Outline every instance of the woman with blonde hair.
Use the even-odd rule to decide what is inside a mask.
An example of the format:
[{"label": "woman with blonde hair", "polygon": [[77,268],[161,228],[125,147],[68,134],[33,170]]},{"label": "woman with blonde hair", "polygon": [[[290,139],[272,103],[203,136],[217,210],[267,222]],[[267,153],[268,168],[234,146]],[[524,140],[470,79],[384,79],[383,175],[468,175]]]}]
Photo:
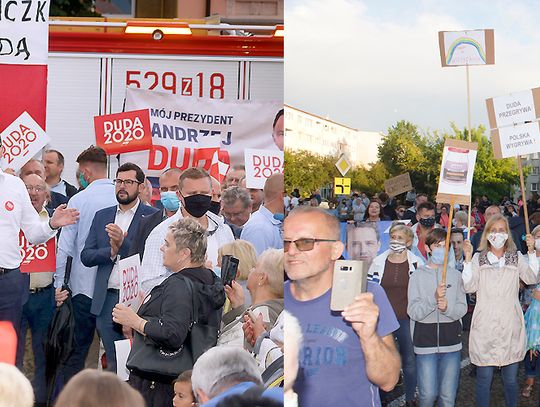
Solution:
[{"label": "woman with blonde hair", "polygon": [[221,335],[218,341],[218,345],[224,344],[251,347],[248,343],[244,341],[244,334],[242,327],[244,320],[244,315],[254,318],[262,319],[267,327],[272,327],[283,310],[284,255],[283,250],[273,249],[267,249],[260,256],[256,266],[250,271],[247,281],[247,288],[251,295],[252,303],[249,307],[245,302],[240,284],[235,284],[231,287],[226,286],[225,291],[231,303],[232,309],[222,317],[222,326]]},{"label": "woman with blonde hair", "polygon": [[[248,290],[247,289],[247,281],[250,271],[256,266],[257,260],[257,255],[253,244],[245,240],[238,239],[224,245],[218,249],[218,266],[216,273],[221,274],[221,260],[224,255],[231,255],[239,260],[238,269],[236,277],[232,284],[239,283],[242,287],[244,292],[245,304],[251,304],[251,298]],[[230,309],[230,304],[228,301],[224,307],[224,312],[228,312]]]},{"label": "woman with blonde hair", "polygon": [[527,284],[534,284],[538,282],[538,262],[535,252],[535,240],[529,233],[526,237],[528,252],[528,261],[517,250],[511,236],[508,221],[504,216],[499,214],[491,217],[486,223],[479,248],[479,252],[472,256],[473,249],[469,239],[464,244],[465,261],[462,275],[465,292],[478,294],[472,320],[469,341],[469,350],[471,362],[477,366],[476,405],[480,407],[489,406],[490,400],[490,390],[494,368],[501,367],[506,407],[517,407],[519,386],[517,380],[518,368],[526,353],[526,336],[524,320],[518,296],[520,279]]},{"label": "woman with blonde hair", "polygon": [[406,406],[414,405],[415,394],[417,383],[415,357],[410,327],[410,319],[407,313],[408,303],[408,294],[409,278],[418,267],[424,265],[424,260],[412,253],[410,249],[414,240],[414,235],[411,228],[399,222],[394,222],[389,231],[390,238],[389,249],[377,256],[371,264],[368,274],[368,279],[381,285],[386,293],[401,327],[393,333],[398,343],[403,367],[406,398]]}]

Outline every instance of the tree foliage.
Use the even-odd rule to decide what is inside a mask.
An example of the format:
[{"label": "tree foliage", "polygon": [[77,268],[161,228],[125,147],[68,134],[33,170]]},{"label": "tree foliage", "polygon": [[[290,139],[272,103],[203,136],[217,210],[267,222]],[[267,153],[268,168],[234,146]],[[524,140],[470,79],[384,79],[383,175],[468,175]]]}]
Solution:
[{"label": "tree foliage", "polygon": [[50,16],[61,17],[98,17],[101,15],[95,12],[94,8],[94,4],[93,0],[52,0],[50,8]]},{"label": "tree foliage", "polygon": [[[439,134],[437,131],[423,135],[419,134],[417,127],[409,122],[401,121],[389,129],[388,134],[379,148],[379,160],[388,170],[390,178],[406,172],[410,173],[412,182],[416,187],[417,191],[423,191],[434,197],[437,189],[444,143],[447,138],[463,140],[468,140],[468,131],[459,129],[452,123],[450,133]],[[485,134],[485,128],[480,126],[471,130],[471,140],[478,143],[478,150],[472,189],[473,196],[486,194],[492,199],[498,199],[505,195],[511,195],[512,187],[518,183],[519,179],[516,162],[514,158],[498,160],[493,157],[493,151],[491,142]]]},{"label": "tree foliage", "polygon": [[[399,121],[388,130],[383,142],[379,147],[378,155],[379,161],[367,167],[355,167],[345,176],[350,177],[353,190],[363,191],[371,195],[384,190],[384,180],[408,172],[417,191],[424,192],[434,198],[437,190],[444,143],[447,138],[468,140],[468,131],[460,129],[452,123],[450,132],[441,133],[437,131],[421,134],[414,124],[404,121]],[[487,195],[491,200],[498,200],[505,195],[511,196],[513,187],[519,184],[519,179],[516,158],[498,160],[493,157],[493,151],[491,142],[486,135],[486,129],[480,126],[471,130],[471,140],[478,143],[478,150],[472,190],[473,196]],[[332,183],[335,176],[341,176],[334,165],[338,157],[317,155],[304,151],[289,151],[285,150],[285,182],[287,190],[298,188],[306,195],[321,187]],[[529,169],[525,169],[525,175]]]}]

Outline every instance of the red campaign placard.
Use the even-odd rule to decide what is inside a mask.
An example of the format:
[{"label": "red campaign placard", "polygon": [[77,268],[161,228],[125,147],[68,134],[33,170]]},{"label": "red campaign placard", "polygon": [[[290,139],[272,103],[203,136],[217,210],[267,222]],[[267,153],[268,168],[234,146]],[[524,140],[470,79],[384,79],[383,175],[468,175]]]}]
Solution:
[{"label": "red campaign placard", "polygon": [[94,123],[96,139],[96,145],[104,149],[108,155],[118,154],[144,150],[149,150],[152,146],[152,137],[150,125],[149,109],[142,110],[138,110],[108,115],[94,117]]},{"label": "red campaign placard", "polygon": [[23,232],[20,230],[19,239],[19,243],[23,260],[20,266],[20,271],[24,273],[39,272],[51,272],[56,270],[56,238],[54,237],[50,239],[45,243],[34,245],[28,242]]}]

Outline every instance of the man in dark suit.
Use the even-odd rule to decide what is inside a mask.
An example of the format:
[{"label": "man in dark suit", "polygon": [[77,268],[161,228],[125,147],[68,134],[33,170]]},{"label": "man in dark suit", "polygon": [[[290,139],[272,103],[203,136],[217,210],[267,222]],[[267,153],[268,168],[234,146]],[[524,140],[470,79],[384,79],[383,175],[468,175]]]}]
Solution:
[{"label": "man in dark suit", "polygon": [[81,253],[81,261],[87,267],[98,266],[90,312],[96,316],[96,326],[102,339],[107,357],[107,369],[116,373],[116,355],[114,341],[123,339],[122,327],[112,322],[112,310],[119,301],[119,290],[122,286],[118,270],[118,262],[120,258],[128,257],[131,242],[137,231],[142,217],[156,212],[155,208],[142,204],[139,199],[139,194],[144,188],[145,177],[143,172],[136,164],[126,163],[118,168],[115,181],[116,198],[119,204],[98,211],[94,217],[84,248]]},{"label": "man in dark suit", "polygon": [[159,179],[160,196],[163,209],[141,219],[138,230],[132,242],[129,252],[129,256],[139,254],[141,261],[144,253],[145,242],[152,230],[164,220],[173,215],[178,211],[180,203],[177,195],[179,180],[182,171],[177,168],[170,168],[162,173]]}]

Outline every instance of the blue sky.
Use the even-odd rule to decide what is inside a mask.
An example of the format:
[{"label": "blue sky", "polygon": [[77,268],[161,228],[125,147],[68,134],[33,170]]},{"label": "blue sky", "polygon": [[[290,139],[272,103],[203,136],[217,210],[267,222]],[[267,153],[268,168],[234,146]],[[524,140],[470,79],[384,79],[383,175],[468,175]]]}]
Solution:
[{"label": "blue sky", "polygon": [[482,124],[487,127],[486,98],[540,86],[540,7],[534,1],[490,1],[378,0],[286,0],[285,5],[286,38],[285,49],[285,103],[362,130],[386,132],[387,128],[402,119],[411,121],[424,130],[448,130],[452,121],[460,127],[467,126],[466,96],[466,75],[464,67],[442,68],[440,64],[437,31],[489,28],[495,29],[495,65],[470,67],[472,126]]}]

